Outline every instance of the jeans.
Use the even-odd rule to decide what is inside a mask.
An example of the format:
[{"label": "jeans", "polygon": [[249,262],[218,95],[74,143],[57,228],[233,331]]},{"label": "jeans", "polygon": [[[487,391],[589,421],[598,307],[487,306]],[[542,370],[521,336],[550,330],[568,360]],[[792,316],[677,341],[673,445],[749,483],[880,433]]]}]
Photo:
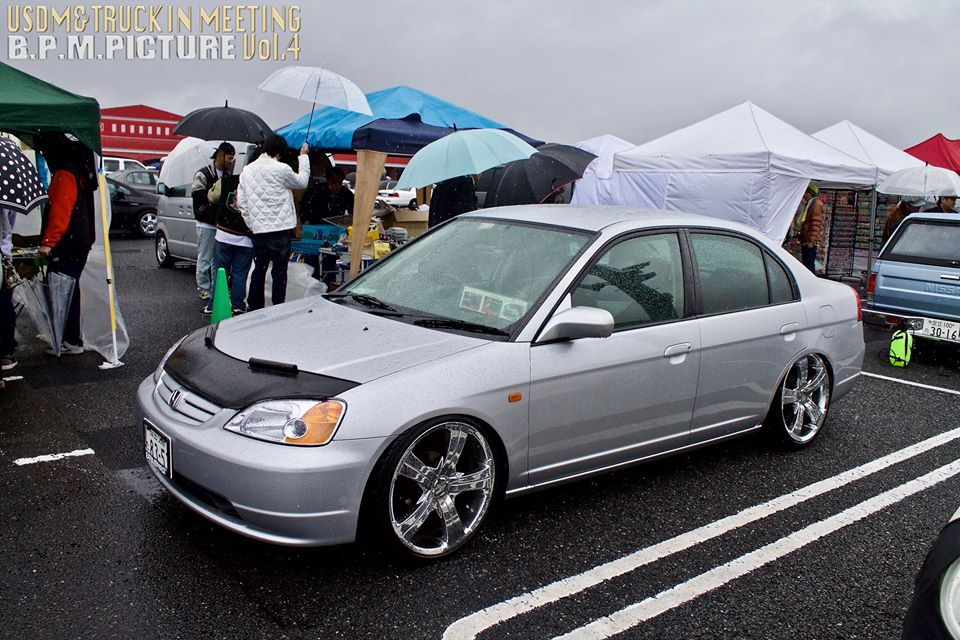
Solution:
[{"label": "jeans", "polygon": [[816,273],[816,264],[817,247],[816,245],[812,246],[803,245],[801,248],[801,260],[804,266],[809,269],[812,273]]},{"label": "jeans", "polygon": [[290,229],[253,235],[254,266],[248,296],[248,302],[250,310],[256,310],[264,307],[264,287],[267,268],[272,263],[271,271],[272,283],[272,303],[276,305],[285,302],[287,271],[291,248]]},{"label": "jeans", "polygon": [[[88,257],[85,254],[82,258],[68,257],[55,257],[51,259],[48,272],[65,274],[75,279],[76,283],[65,326],[62,341],[77,346],[82,346],[83,342],[81,330],[81,310],[79,281]],[[55,349],[58,345],[52,345]]]},{"label": "jeans", "polygon": [[[222,267],[226,272],[230,289],[231,309],[245,309],[245,304],[247,277],[253,257],[253,248],[238,246],[217,241],[215,245],[213,260],[213,270],[214,274]],[[215,294],[216,278],[214,278],[211,292]],[[212,309],[212,297],[207,307]]]},{"label": "jeans", "polygon": [[216,229],[205,228],[197,227],[197,256],[196,281],[198,289],[208,291],[212,290],[213,271],[211,267],[214,250]]},{"label": "jeans", "polygon": [[12,355],[17,346],[17,342],[15,338],[15,331],[16,317],[12,301],[13,290],[0,286],[0,357],[4,357]]}]

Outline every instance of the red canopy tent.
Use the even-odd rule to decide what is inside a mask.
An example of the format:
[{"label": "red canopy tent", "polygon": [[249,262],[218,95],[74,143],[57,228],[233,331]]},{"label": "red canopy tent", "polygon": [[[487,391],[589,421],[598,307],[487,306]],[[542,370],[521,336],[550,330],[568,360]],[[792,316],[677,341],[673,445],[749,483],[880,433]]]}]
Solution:
[{"label": "red canopy tent", "polygon": [[960,140],[951,140],[940,133],[916,145],[904,150],[909,154],[933,166],[950,169],[960,173]]}]

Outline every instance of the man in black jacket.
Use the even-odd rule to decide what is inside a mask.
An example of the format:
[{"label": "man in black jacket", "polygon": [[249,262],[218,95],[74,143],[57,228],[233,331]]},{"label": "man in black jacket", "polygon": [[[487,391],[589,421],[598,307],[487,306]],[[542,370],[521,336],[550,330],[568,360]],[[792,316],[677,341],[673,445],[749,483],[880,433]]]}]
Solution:
[{"label": "man in black jacket", "polygon": [[212,163],[196,172],[191,188],[191,195],[197,230],[197,258],[196,281],[200,299],[209,300],[211,296],[213,274],[212,269],[212,261],[215,244],[216,222],[216,209],[211,204],[207,194],[222,176],[233,172],[235,156],[235,148],[229,142],[221,142],[211,157]]},{"label": "man in black jacket", "polygon": [[936,204],[927,207],[923,209],[923,212],[952,213],[956,213],[957,195],[943,195],[938,197]]}]

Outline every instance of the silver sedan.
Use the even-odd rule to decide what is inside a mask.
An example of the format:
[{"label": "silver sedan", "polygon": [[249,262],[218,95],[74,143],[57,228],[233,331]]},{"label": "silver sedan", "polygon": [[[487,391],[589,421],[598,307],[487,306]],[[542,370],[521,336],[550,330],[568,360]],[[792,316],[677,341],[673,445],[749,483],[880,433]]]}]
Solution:
[{"label": "silver sedan", "polygon": [[808,446],[825,425],[830,404],[848,392],[859,374],[864,353],[859,298],[851,287],[817,278],[774,243],[741,225],[699,216],[615,208],[584,208],[555,205],[482,210],[447,222],[396,252],[337,291],[240,316],[184,337],[139,388],[138,396],[148,461],[163,485],[191,509],[229,529],[263,541],[291,545],[347,544],[361,534],[381,535],[403,551],[421,557],[442,557],[462,547],[476,532],[497,500],[765,429],[787,448]]}]

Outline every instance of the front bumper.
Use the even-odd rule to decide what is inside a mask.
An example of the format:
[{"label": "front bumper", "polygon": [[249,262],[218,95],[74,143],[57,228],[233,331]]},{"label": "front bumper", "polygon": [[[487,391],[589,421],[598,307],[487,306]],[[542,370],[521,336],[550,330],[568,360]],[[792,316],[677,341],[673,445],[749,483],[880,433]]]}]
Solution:
[{"label": "front bumper", "polygon": [[138,388],[138,424],[142,426],[144,418],[170,438],[172,477],[166,477],[150,463],[150,468],[167,490],[195,512],[235,532],[262,541],[289,546],[311,546],[347,543],[355,540],[360,507],[367,480],[385,443],[381,438],[334,441],[322,447],[296,447],[259,441],[224,430],[223,426],[236,412],[231,409],[220,409],[207,418],[194,419],[172,409],[159,393],[151,375]]}]

